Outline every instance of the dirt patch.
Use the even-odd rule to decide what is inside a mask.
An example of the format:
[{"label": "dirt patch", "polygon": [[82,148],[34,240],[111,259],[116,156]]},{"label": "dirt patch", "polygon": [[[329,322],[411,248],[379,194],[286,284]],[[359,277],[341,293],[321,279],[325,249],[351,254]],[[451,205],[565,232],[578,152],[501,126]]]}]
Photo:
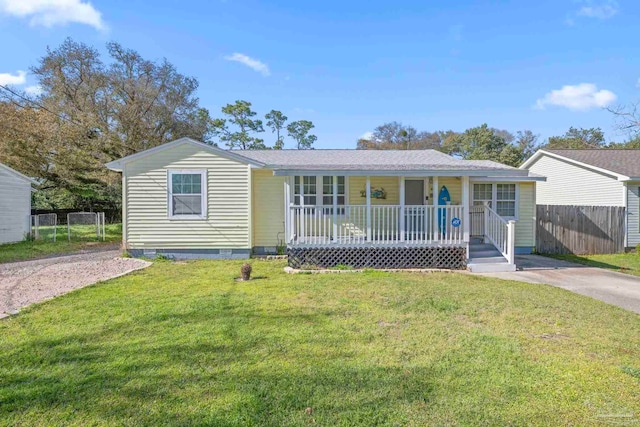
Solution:
[{"label": "dirt patch", "polygon": [[20,309],[34,303],[43,301],[95,283],[101,281],[120,276],[129,272],[147,267],[152,263],[137,259],[119,257],[120,251],[112,251],[94,252],[4,264],[0,264],[0,318],[15,313]]}]

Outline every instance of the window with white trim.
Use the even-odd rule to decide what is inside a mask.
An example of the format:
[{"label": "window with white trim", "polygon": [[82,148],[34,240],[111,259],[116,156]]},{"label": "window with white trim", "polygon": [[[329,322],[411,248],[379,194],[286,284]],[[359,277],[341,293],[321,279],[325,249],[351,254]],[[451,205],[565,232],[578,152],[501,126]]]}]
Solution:
[{"label": "window with white trim", "polygon": [[480,205],[487,205],[493,209],[500,216],[508,218],[515,218],[518,216],[517,203],[518,198],[517,191],[517,185],[514,183],[477,183],[473,185],[473,200],[472,204],[475,206]]},{"label": "window with white trim", "polygon": [[492,184],[474,184],[473,195],[474,196],[473,201],[473,206],[482,205],[487,205],[492,208],[493,194]]},{"label": "window with white trim", "polygon": [[[294,204],[300,206],[300,196],[304,193],[304,205],[311,206],[321,205],[328,206],[333,206],[333,176],[295,176],[293,188]],[[344,206],[346,203],[347,185],[345,176],[337,176],[337,204]]]},{"label": "window with white trim", "polygon": [[[323,176],[323,187],[322,191],[323,197],[323,205],[333,205],[333,176]],[[337,205],[345,205],[345,193],[346,189],[344,176],[337,176]]]},{"label": "window with white trim", "polygon": [[169,218],[184,219],[201,219],[206,218],[206,171],[202,170],[170,170],[168,173],[169,207]]},{"label": "window with white trim", "polygon": [[[294,182],[295,182],[294,189],[294,205],[300,205],[300,198],[301,194],[304,194],[304,205],[310,205],[315,206],[317,203],[317,176],[304,176],[302,177],[296,176]],[[300,183],[302,178],[302,187]]]},{"label": "window with white trim", "polygon": [[496,213],[503,217],[516,217],[516,184],[496,184]]}]

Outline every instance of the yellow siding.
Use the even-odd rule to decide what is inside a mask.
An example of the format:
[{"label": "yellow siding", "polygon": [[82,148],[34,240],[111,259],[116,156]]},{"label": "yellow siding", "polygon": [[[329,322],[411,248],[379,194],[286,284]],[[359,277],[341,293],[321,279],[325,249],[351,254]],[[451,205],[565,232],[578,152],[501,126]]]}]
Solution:
[{"label": "yellow siding", "polygon": [[285,220],[284,205],[284,183],[285,177],[273,175],[273,170],[253,169],[253,175],[253,246],[261,246],[274,247],[278,245],[280,241],[284,241]]},{"label": "yellow siding", "polygon": [[[462,179],[458,177],[439,177],[438,180],[439,191],[445,185],[450,193],[452,205],[462,205]],[[436,194],[436,199],[438,196]]]},{"label": "yellow siding", "polygon": [[[380,188],[384,189],[386,193],[386,199],[372,199],[371,201],[372,205],[400,205],[399,194],[399,177],[370,177],[372,190]],[[354,176],[349,177],[349,205],[366,205],[366,198],[361,196],[361,191],[364,191],[366,187],[366,177]]]},{"label": "yellow siding", "polygon": [[519,211],[519,218],[516,225],[515,247],[535,247],[535,228],[536,202],[535,183],[519,183],[519,203],[518,207]]},{"label": "yellow siding", "polygon": [[[189,144],[183,144],[140,159],[127,164],[124,172],[126,209],[126,242],[130,248],[181,249],[245,249],[250,247],[250,219],[249,186],[250,170],[248,165],[222,157]],[[202,220],[177,220],[168,218],[167,169],[207,169],[207,218]]]}]

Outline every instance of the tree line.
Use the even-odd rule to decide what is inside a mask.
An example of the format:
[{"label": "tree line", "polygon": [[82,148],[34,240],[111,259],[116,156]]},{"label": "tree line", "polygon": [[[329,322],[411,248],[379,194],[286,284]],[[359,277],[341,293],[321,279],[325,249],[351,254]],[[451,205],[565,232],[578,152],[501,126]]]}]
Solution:
[{"label": "tree line", "polygon": [[418,131],[414,127],[393,121],[377,126],[369,137],[357,139],[356,149],[375,149],[379,150],[394,149],[404,150],[419,149],[435,149],[458,158],[470,160],[490,160],[518,167],[539,149],[612,149],[631,148],[640,149],[640,136],[636,135],[624,142],[606,142],[603,131],[599,128],[586,129],[571,127],[563,135],[549,137],[547,141],[541,142],[539,136],[530,130],[519,131],[514,134],[506,130],[492,128],[485,124],[460,132],[448,131]]},{"label": "tree line", "polygon": [[167,60],[151,61],[144,58],[137,52],[112,42],[106,45],[106,59],[92,46],[67,39],[58,48],[48,50],[29,71],[37,78],[40,94],[29,94],[11,87],[0,86],[0,161],[38,180],[40,184],[34,203],[36,208],[118,209],[121,202],[121,180],[119,174],[108,171],[103,165],[108,162],[183,137],[187,137],[231,149],[285,149],[285,135],[291,138],[293,148],[310,149],[317,138],[312,134],[313,122],[306,120],[291,121],[280,111],[272,110],[265,115],[266,126],[275,136],[269,143],[259,136],[265,131],[263,121],[257,118],[250,102],[240,100],[222,107],[220,117],[212,117],[210,111],[201,106],[196,93],[198,86],[197,79],[183,75]]},{"label": "tree line", "polygon": [[[260,119],[249,101],[238,100],[223,107],[218,115],[201,106],[197,96],[198,82],[196,78],[183,75],[168,60],[152,61],[144,58],[137,52],[113,42],[106,44],[106,56],[91,46],[67,38],[58,48],[49,48],[30,70],[38,82],[40,93],[34,95],[0,84],[0,161],[38,180],[40,190],[34,194],[34,207],[41,209],[117,209],[121,207],[121,176],[104,168],[104,163],[183,137],[187,137],[231,149],[311,149],[318,138],[313,134],[314,124],[308,120],[291,120],[280,111],[273,109]],[[640,137],[621,143],[607,143],[601,129],[569,129],[564,135],[552,137],[542,144],[530,129],[512,133],[485,124],[460,132],[450,130],[429,132],[396,122],[388,122],[377,127],[371,137],[357,141],[357,149],[435,149],[463,159],[487,159],[518,166],[539,148],[640,148]],[[640,117],[635,106],[610,110],[620,121],[620,129],[630,132],[640,130]]]}]

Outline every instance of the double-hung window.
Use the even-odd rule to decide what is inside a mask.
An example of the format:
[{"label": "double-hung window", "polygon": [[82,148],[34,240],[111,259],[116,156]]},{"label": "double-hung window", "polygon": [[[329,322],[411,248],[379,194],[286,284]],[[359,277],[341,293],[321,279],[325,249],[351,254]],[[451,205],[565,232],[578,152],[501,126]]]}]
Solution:
[{"label": "double-hung window", "polygon": [[517,185],[513,183],[477,183],[473,185],[473,205],[487,205],[494,210],[500,216],[508,218],[515,218],[518,216],[517,205]]},{"label": "double-hung window", "polygon": [[206,170],[168,170],[168,190],[169,218],[178,219],[206,219]]},{"label": "double-hung window", "polygon": [[[333,205],[333,188],[334,190],[333,176],[295,176],[293,189],[294,201],[295,205],[301,205],[301,195],[304,195],[303,204],[309,206],[323,205],[328,207]],[[343,206],[346,204],[346,180],[345,176],[337,176],[337,204]]]},{"label": "double-hung window", "polygon": [[[309,206],[315,206],[317,203],[317,176],[304,176],[302,177],[296,176],[294,182],[295,182],[294,189],[294,201],[295,205],[303,204]],[[304,199],[302,204],[300,198],[301,194],[304,194]]]},{"label": "double-hung window", "polygon": [[516,184],[496,184],[496,211],[500,216],[514,218],[516,217]]}]

